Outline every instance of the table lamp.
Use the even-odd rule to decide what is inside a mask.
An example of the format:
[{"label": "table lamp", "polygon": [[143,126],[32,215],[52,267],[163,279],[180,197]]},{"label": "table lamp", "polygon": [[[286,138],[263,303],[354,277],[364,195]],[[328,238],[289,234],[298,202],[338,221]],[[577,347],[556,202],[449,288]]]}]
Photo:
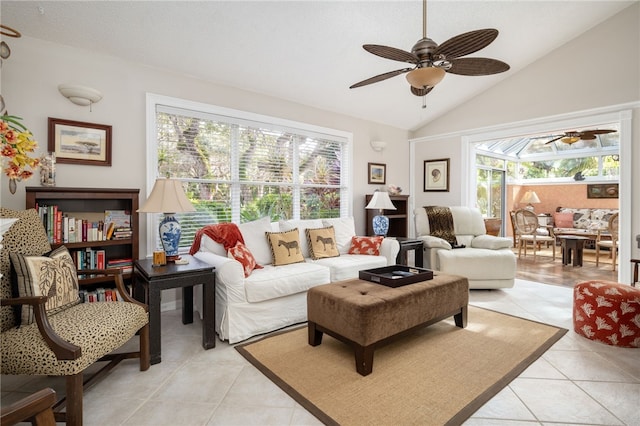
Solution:
[{"label": "table lamp", "polygon": [[534,206],[531,204],[536,204],[541,203],[541,202],[535,191],[531,190],[528,190],[524,195],[520,201],[521,203],[525,203],[529,204],[524,208],[531,211],[534,211]]},{"label": "table lamp", "polygon": [[379,214],[373,217],[373,230],[375,235],[386,236],[389,228],[389,218],[383,215],[384,210],[396,210],[396,208],[391,201],[387,192],[376,191],[368,204],[367,203],[366,209],[379,209]]},{"label": "table lamp", "polygon": [[164,218],[159,225],[159,234],[162,245],[165,252],[167,261],[177,261],[180,257],[178,252],[181,233],[181,228],[180,224],[174,215],[180,212],[194,212],[195,209],[184,193],[181,181],[168,178],[158,178],[155,183],[152,191],[145,203],[138,211],[142,213],[164,213]]}]

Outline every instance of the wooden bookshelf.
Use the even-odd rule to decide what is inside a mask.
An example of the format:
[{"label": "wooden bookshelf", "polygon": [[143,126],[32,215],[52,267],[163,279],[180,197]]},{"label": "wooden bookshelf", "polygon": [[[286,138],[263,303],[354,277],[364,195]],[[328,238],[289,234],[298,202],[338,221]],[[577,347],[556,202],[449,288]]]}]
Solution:
[{"label": "wooden bookshelf", "polygon": [[[389,218],[389,230],[387,236],[396,237],[407,237],[409,230],[409,216],[408,211],[409,205],[408,200],[410,195],[391,195],[389,196],[396,209],[397,210],[384,210],[383,214]],[[366,213],[366,229],[367,235],[374,236],[372,221],[374,216],[376,216],[379,212],[378,210],[370,209],[365,209]],[[365,194],[365,206],[368,204],[373,196],[373,194]]]},{"label": "wooden bookshelf", "polygon": [[[52,248],[65,245],[72,254],[80,250],[105,250],[106,260],[131,258],[133,263],[138,258],[139,250],[139,221],[137,211],[139,207],[139,189],[103,188],[74,188],[52,187],[26,187],[26,208],[35,208],[39,206],[55,206],[64,213],[72,214],[78,216],[97,217],[104,214],[105,210],[125,210],[130,212],[132,234],[131,238],[116,240],[102,240],[52,243]],[[90,285],[108,281],[108,279],[100,277],[81,279],[81,285]],[[131,278],[132,273],[128,272],[123,275],[125,279]],[[80,269],[77,274],[83,274]]]}]

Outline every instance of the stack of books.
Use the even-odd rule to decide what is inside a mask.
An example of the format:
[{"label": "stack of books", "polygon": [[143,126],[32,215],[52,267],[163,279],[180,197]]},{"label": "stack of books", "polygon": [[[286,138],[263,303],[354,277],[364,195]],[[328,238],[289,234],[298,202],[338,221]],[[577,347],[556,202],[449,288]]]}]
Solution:
[{"label": "stack of books", "polygon": [[129,212],[124,210],[107,210],[105,213],[105,218],[104,222],[106,225],[105,239],[110,240],[131,239],[133,232],[131,226],[131,216]]}]

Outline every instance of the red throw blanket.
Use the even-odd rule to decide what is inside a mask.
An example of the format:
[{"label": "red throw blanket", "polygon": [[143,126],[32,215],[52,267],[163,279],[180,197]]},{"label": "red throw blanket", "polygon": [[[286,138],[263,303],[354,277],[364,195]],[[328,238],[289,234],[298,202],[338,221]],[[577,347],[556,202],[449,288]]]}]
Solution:
[{"label": "red throw blanket", "polygon": [[213,240],[223,245],[226,251],[235,246],[238,241],[244,244],[243,237],[238,227],[235,223],[220,223],[222,224],[209,225],[205,226],[196,232],[189,254],[192,255],[199,251],[201,238],[204,234]]}]

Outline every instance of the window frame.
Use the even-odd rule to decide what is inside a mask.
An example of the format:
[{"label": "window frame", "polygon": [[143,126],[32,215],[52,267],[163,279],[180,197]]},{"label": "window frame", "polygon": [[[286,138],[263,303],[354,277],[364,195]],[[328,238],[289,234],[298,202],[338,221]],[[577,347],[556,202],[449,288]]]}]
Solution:
[{"label": "window frame", "polygon": [[[211,114],[219,116],[228,117],[230,123],[240,122],[245,123],[250,121],[262,123],[285,130],[297,130],[309,134],[314,134],[333,137],[345,141],[346,168],[340,171],[346,186],[341,192],[340,217],[348,217],[353,216],[353,133],[285,119],[188,100],[150,93],[146,93],[146,162],[147,166],[146,175],[146,199],[150,193],[157,178],[157,165],[158,161],[156,116],[157,106],[161,105],[166,109],[187,110],[194,112],[194,117],[199,113],[206,115]],[[147,231],[145,253],[147,257],[151,255],[157,244],[157,229],[159,222],[160,214],[151,214],[146,216],[146,227]],[[294,219],[299,219],[299,208],[293,207]],[[343,195],[346,199],[344,203],[342,201]],[[238,214],[233,214],[234,220]]]}]

